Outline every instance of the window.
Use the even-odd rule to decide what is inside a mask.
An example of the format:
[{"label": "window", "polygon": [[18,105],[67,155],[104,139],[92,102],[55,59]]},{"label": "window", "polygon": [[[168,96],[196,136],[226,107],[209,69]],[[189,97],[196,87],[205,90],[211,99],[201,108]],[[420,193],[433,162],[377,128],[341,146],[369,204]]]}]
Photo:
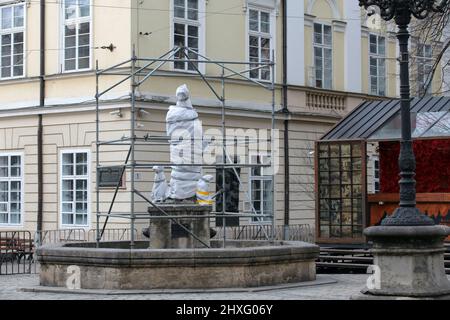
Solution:
[{"label": "window", "polygon": [[89,200],[90,191],[89,184],[89,153],[85,151],[79,151],[75,152],[63,152],[61,155],[61,204],[62,226],[88,226]]},{"label": "window", "polygon": [[22,174],[22,157],[19,155],[6,155],[2,154],[0,157],[0,225],[18,225],[22,224]]},{"label": "window", "polygon": [[[266,215],[271,215],[273,211],[273,203],[272,182],[273,184],[272,176],[269,171],[271,169],[267,167],[252,167],[250,170],[250,189],[251,203],[257,214]],[[266,156],[252,156],[252,163],[259,164],[270,164],[270,158]],[[272,218],[266,217],[258,218],[254,217],[250,220],[255,223],[262,222],[270,222]]]},{"label": "window", "polygon": [[91,66],[91,13],[90,0],[65,0],[63,6],[63,19],[64,23],[63,30],[63,45],[64,49],[63,54],[63,71],[73,71],[89,69]]},{"label": "window", "polygon": [[1,71],[0,78],[4,79],[24,76],[24,4],[19,4],[0,7],[0,19],[1,23],[0,33]]},{"label": "window", "polygon": [[431,95],[431,84],[425,92],[425,89],[428,84],[431,74],[433,66],[433,60],[432,45],[427,45],[419,44],[417,48],[417,60],[418,66],[417,64],[418,69],[417,74],[417,91],[419,96],[426,95]]},{"label": "window", "polygon": [[373,160],[373,189],[374,193],[379,193],[380,191],[380,163],[379,158],[378,156],[374,156],[372,162]]},{"label": "window", "polygon": [[[183,47],[187,47],[195,52],[191,52],[187,50],[181,50],[177,52],[175,59],[186,60],[185,54],[191,59],[196,60],[198,59],[199,45],[200,30],[199,11],[199,0],[174,0],[174,23],[173,32],[174,46]],[[178,70],[193,71],[198,67],[198,63],[174,62],[174,68]]]},{"label": "window", "polygon": [[375,35],[371,34],[369,38],[370,38],[369,52],[370,76],[370,94],[374,95],[385,96],[386,94],[386,48],[386,44],[385,37]]},{"label": "window", "polygon": [[[271,61],[272,42],[271,29],[270,13],[264,11],[253,9],[249,9],[249,61],[259,63],[270,63]],[[271,66],[264,66],[256,64],[251,64],[250,78],[271,81]]]},{"label": "window", "polygon": [[319,88],[332,89],[332,30],[331,26],[315,23],[314,26],[314,58],[315,80],[315,86]]}]

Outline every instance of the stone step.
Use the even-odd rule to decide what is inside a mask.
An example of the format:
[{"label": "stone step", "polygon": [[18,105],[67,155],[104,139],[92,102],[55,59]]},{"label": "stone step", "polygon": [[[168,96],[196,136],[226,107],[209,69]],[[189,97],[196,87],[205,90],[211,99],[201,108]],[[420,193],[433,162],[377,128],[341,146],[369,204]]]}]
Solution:
[{"label": "stone step", "polygon": [[371,257],[350,256],[336,256],[320,255],[319,260],[323,262],[331,260],[331,261],[336,260],[342,260],[349,261],[347,260],[354,261],[363,261],[371,263],[373,262],[373,258]]}]

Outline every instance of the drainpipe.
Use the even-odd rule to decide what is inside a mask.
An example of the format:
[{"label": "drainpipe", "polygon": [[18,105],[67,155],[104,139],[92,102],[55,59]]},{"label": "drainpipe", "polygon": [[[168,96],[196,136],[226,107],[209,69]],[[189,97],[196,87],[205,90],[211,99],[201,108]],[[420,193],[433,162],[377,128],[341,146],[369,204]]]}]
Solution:
[{"label": "drainpipe", "polygon": [[283,18],[282,29],[283,36],[282,39],[283,61],[283,108],[282,110],[285,115],[284,126],[284,177],[285,175],[284,184],[284,230],[283,235],[285,240],[289,240],[289,231],[290,209],[289,207],[290,203],[290,172],[289,149],[289,121],[288,98],[287,68],[287,0],[282,0],[282,14]]},{"label": "drainpipe", "polygon": [[[38,114],[38,119],[37,146],[37,152],[38,190],[37,220],[37,230],[39,234],[42,231],[43,227],[43,126],[42,122],[43,118],[42,114]],[[45,38],[45,0],[40,0],[40,78],[40,99],[39,106],[44,109],[45,106]]]}]

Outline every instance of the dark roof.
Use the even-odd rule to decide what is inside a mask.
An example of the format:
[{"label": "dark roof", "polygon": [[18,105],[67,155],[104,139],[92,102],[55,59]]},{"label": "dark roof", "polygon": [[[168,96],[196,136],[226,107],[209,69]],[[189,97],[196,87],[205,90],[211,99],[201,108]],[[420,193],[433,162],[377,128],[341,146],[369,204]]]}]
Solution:
[{"label": "dark roof", "polygon": [[[400,100],[392,100],[365,102],[358,106],[343,119],[333,128],[320,139],[322,140],[363,140],[367,139],[384,124],[397,114],[400,109]],[[450,111],[450,97],[426,97],[421,99],[415,98],[411,100],[411,112],[427,112]]]}]

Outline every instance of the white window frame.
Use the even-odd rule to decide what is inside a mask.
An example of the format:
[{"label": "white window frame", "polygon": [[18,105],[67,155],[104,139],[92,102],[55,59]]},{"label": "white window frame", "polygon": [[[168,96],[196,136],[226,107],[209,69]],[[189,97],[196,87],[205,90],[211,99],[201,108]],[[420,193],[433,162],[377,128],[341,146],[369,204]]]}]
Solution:
[{"label": "white window frame", "polygon": [[[170,27],[169,48],[174,48],[174,24],[176,23],[188,25],[197,26],[198,28],[198,53],[205,56],[206,54],[206,0],[198,0],[198,20],[191,20],[175,17],[174,8],[174,0],[170,0]],[[184,70],[175,68],[175,63],[170,61],[170,67],[172,71],[186,73],[197,73],[197,71],[188,69],[187,62]],[[206,68],[204,63],[199,63],[197,67],[201,73],[205,73]],[[187,0],[185,0],[186,5],[187,7]],[[202,60],[200,56],[198,60]]]},{"label": "white window frame", "polygon": [[[91,149],[61,149],[59,155],[59,191],[58,195],[59,205],[59,225],[61,229],[73,229],[77,228],[90,229],[91,225],[91,161]],[[74,181],[79,177],[78,179],[87,179],[87,224],[85,225],[76,224],[75,209],[76,211],[76,184],[74,184],[74,197],[72,201],[73,205],[72,209],[74,216],[74,223],[69,225],[70,224],[63,224],[63,203],[62,199],[63,183],[63,178],[70,179]],[[77,153],[87,153],[87,176],[77,176],[76,174],[71,176],[63,176],[63,154],[75,154]],[[74,157],[74,165],[76,162],[76,157]]]},{"label": "white window frame", "polygon": [[[60,22],[59,24],[60,28],[59,32],[60,38],[60,48],[61,48],[59,57],[60,61],[60,73],[73,73],[87,71],[92,70],[93,66],[93,40],[94,14],[94,8],[93,1],[95,0],[90,0],[90,15],[87,17],[79,17],[67,20],[67,22],[65,18],[65,4],[66,0],[61,0],[60,5],[60,12],[59,16]],[[75,23],[77,26],[81,23],[89,22],[90,26],[89,43],[89,66],[85,68],[76,68],[72,70],[66,70],[65,63],[65,28],[66,24],[70,24],[70,22]],[[77,67],[78,67],[78,36],[76,36],[76,63]]]},{"label": "white window frame", "polygon": [[[11,3],[7,4],[2,4],[0,1],[0,37],[7,34],[11,34],[22,32],[23,34],[23,69],[22,75],[18,76],[13,76],[13,64],[11,67],[11,77],[2,77],[0,68],[0,80],[5,80],[25,78],[27,73],[27,31],[26,33],[27,25],[27,5],[23,2],[16,3],[12,4]],[[14,12],[14,8],[19,6],[23,6],[23,27],[13,27],[9,29],[4,30],[1,28],[2,14],[1,9],[11,7]],[[13,38],[12,41],[11,50],[13,50]],[[12,51],[11,53],[12,60],[14,54]],[[0,48],[0,59],[1,57],[1,46]],[[1,45],[1,38],[0,43]],[[1,62],[0,65],[1,68]]]},{"label": "white window frame", "polygon": [[[433,67],[433,49],[432,45],[428,44],[419,43],[416,48],[417,70],[417,93],[421,95],[425,93],[426,97],[432,94],[432,83],[426,92],[424,92],[424,86],[429,79],[429,73],[428,75],[423,72],[423,82],[419,81],[419,73],[420,75],[419,69],[422,64],[422,68],[429,67],[431,71]],[[431,50],[431,56],[429,57],[425,56],[425,51],[428,46]],[[420,48],[422,48],[422,52],[418,52]]]},{"label": "white window frame", "polygon": [[[255,181],[260,181],[262,186],[265,181],[271,181],[273,185],[274,181],[270,173],[272,168],[264,167],[260,167],[261,171],[261,175],[253,175],[253,167],[249,168],[248,186],[249,192],[250,202],[247,207],[254,208],[253,189],[252,183]],[[273,222],[270,217],[261,217],[259,221],[257,217],[250,217],[249,222],[250,224],[267,225]],[[263,157],[263,163],[267,163],[270,159],[270,155],[250,155],[250,164],[257,162],[257,157]],[[264,190],[261,186],[261,200],[259,200],[261,203],[260,211],[262,215],[265,215],[263,201]],[[272,196],[270,210],[269,215],[273,210],[274,206],[273,205],[275,195],[273,193]],[[251,214],[255,214],[252,208],[251,210]],[[270,172],[265,172],[268,170]]]},{"label": "white window frame", "polygon": [[[368,39],[369,70],[368,74],[369,74],[368,90],[369,94],[373,95],[382,96],[387,96],[387,66],[386,53],[388,41],[387,37],[378,34],[370,33]],[[371,70],[371,63],[370,65],[371,58],[377,59],[377,93],[373,93],[372,88],[371,77],[372,79]],[[384,60],[385,65],[383,79],[384,77],[384,95],[380,93],[380,84],[381,78],[379,72],[380,64],[380,60]],[[370,39],[371,36],[375,36],[376,38],[377,53],[372,53],[370,48],[371,44]],[[379,38],[384,38],[385,46],[385,50],[384,55],[379,53]]]},{"label": "white window frame", "polygon": [[[24,214],[24,197],[25,193],[24,191],[25,187],[24,176],[25,178],[24,167],[24,154],[20,152],[5,152],[0,154],[1,157],[8,157],[8,177],[0,177],[0,182],[8,182],[8,220],[10,221],[11,210],[10,209],[11,203],[10,194],[11,190],[10,185],[12,181],[19,181],[21,184],[20,198],[21,196],[20,206],[21,206],[19,214],[20,214],[20,224],[6,223],[0,223],[0,228],[20,228],[24,226],[25,215]],[[21,162],[20,169],[21,173],[20,177],[10,177],[10,158],[13,156],[20,156]]]},{"label": "white window frame", "polygon": [[[321,89],[329,90],[333,90],[334,86],[334,58],[333,60],[334,50],[333,46],[334,38],[334,30],[332,25],[328,23],[321,21],[314,21],[312,25],[312,64],[314,72],[314,80],[313,87]],[[322,51],[323,68],[322,69],[322,87],[318,87],[317,85],[315,57],[315,48],[320,48]],[[331,87],[325,87],[325,58],[324,53],[325,49],[331,49]],[[317,24],[322,26],[322,44],[315,43],[315,25]],[[331,45],[325,44],[323,40],[324,38],[324,26],[330,27],[331,31]]]},{"label": "white window frame", "polygon": [[[380,186],[381,188],[380,181],[380,161],[379,156],[372,156],[372,174],[373,172],[372,181],[372,185],[373,191],[376,195],[376,193],[380,193]],[[376,186],[376,184],[377,182],[379,187],[377,190]],[[378,162],[378,169],[376,167],[376,162]],[[378,179],[376,176],[376,172],[378,171]]]},{"label": "white window frame", "polygon": [[[258,37],[259,49],[261,49],[260,38],[270,36],[270,58],[274,61],[276,61],[276,45],[275,47],[276,39],[276,16],[275,9],[262,6],[248,5],[247,9],[246,18],[246,60],[250,63],[250,42],[249,40],[250,36]],[[250,30],[250,10],[254,10],[258,12],[260,22],[260,12],[268,13],[270,21],[269,20],[270,31],[268,35],[268,33],[258,32]],[[263,82],[271,82],[276,73],[275,67],[272,75],[272,68],[270,68],[270,75],[269,80],[261,79],[261,73],[259,70],[257,78],[251,78],[250,72],[245,75],[252,79]],[[261,52],[259,52],[259,62],[261,62]],[[247,67],[250,69],[250,65]]]}]

